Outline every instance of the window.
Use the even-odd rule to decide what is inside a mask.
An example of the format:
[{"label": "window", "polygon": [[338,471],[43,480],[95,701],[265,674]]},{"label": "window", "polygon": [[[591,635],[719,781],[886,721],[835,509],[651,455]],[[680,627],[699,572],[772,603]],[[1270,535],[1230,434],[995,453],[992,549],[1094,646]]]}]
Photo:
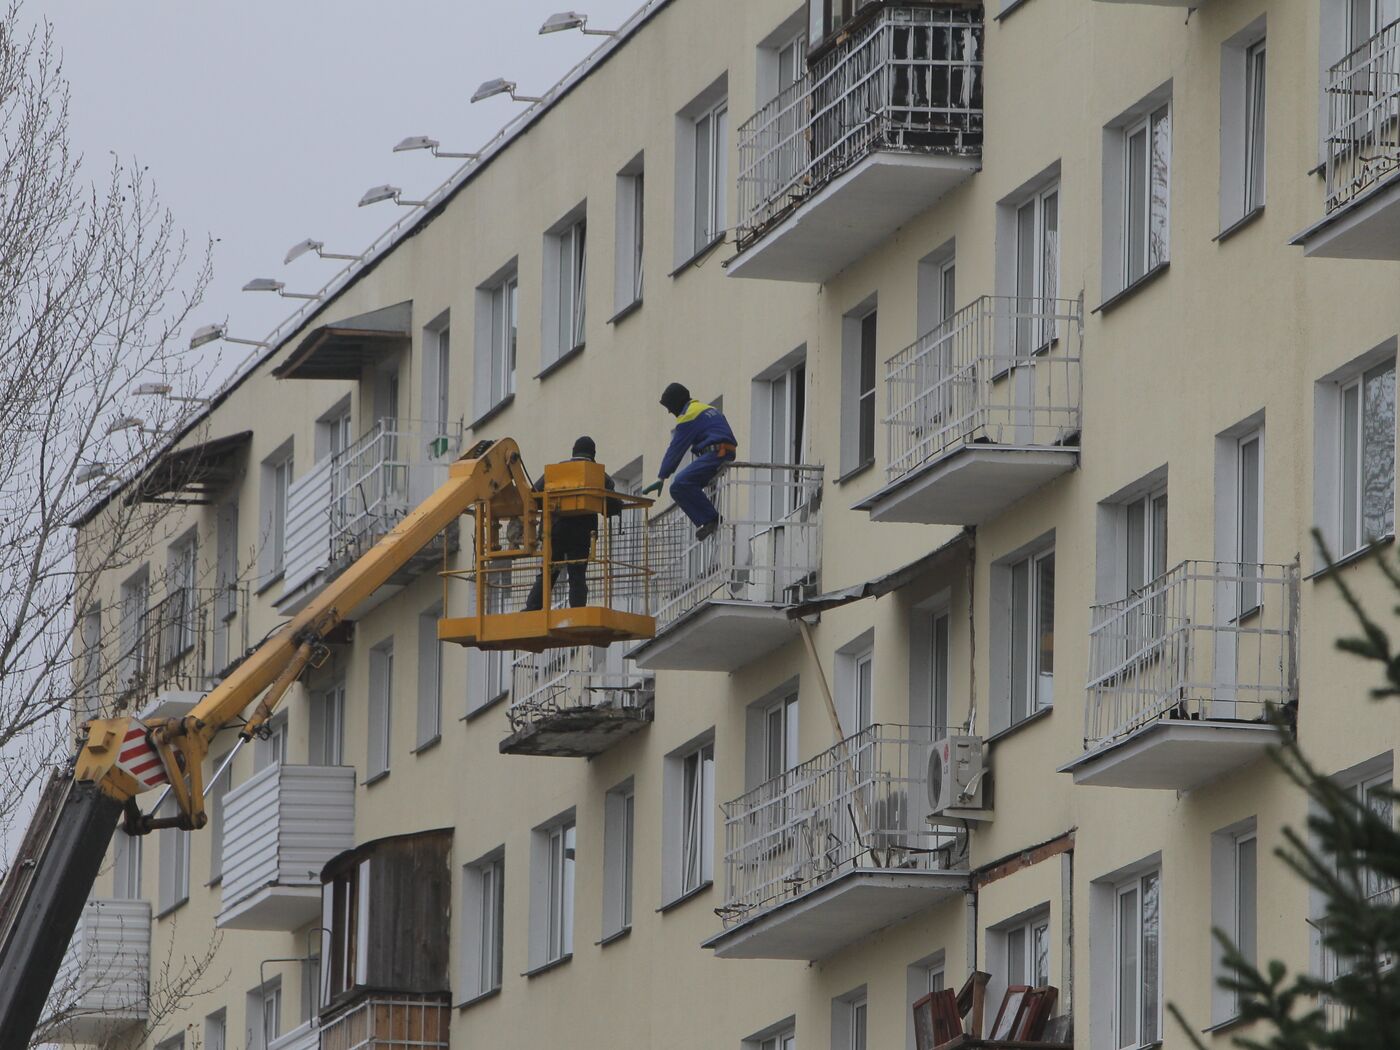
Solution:
[{"label": "window", "polygon": [[[159,884],[158,915],[165,915],[188,900],[189,892],[189,832],[175,828],[162,828],[159,833]],[[179,814],[172,797],[162,808],[162,816],[173,816]]]},{"label": "window", "polygon": [[350,398],[346,396],[317,421],[316,445],[317,461],[340,455],[353,445],[355,439],[353,430]]},{"label": "window", "polygon": [[240,579],[238,537],[238,504],[234,501],[226,501],[218,506],[216,513],[216,548],[215,583],[217,590],[214,602],[213,670],[222,676],[235,658],[243,654],[234,650],[232,625],[239,613],[239,593]]},{"label": "window", "polygon": [[307,1024],[314,1019],[319,1011],[321,995],[320,990],[321,959],[318,952],[303,959],[300,966],[301,976],[301,998],[300,1021]]},{"label": "window", "polygon": [[1125,508],[1126,533],[1125,566],[1128,596],[1138,592],[1167,571],[1167,491],[1163,488],[1127,504]]},{"label": "window", "polygon": [[1115,935],[1115,1048],[1135,1048],[1152,1044],[1160,1039],[1161,1026],[1160,911],[1160,877],[1157,871],[1151,871],[1134,877],[1116,888]]},{"label": "window", "polygon": [[275,978],[247,993],[246,999],[248,1024],[247,1043],[249,1050],[266,1050],[281,1032],[282,992],[280,978]]},{"label": "window", "polygon": [[632,919],[634,866],[635,791],[631,780],[608,792],[605,800],[604,825],[604,896],[602,934],[605,940],[631,928]]},{"label": "window", "polygon": [[715,755],[712,737],[707,733],[703,741],[695,741],[668,755],[664,765],[663,880],[663,901],[672,903],[708,885],[713,878]]},{"label": "window", "polygon": [[[1212,834],[1212,927],[1221,929],[1251,964],[1256,961],[1258,904],[1257,889],[1257,839],[1254,821],[1252,817],[1248,821]],[[1212,943],[1213,963],[1211,976],[1212,1024],[1219,1024],[1239,1016],[1239,997],[1233,992],[1219,987],[1219,981],[1234,974],[1224,966],[1223,950],[1218,943]]]},{"label": "window", "polygon": [[867,1024],[868,1004],[865,986],[832,1000],[831,1031],[831,1050],[867,1050]]},{"label": "window", "polygon": [[867,651],[856,656],[854,662],[854,679],[853,708],[855,712],[854,730],[858,732],[873,724],[873,652]]},{"label": "window", "polygon": [[1039,988],[1049,984],[1050,941],[1049,936],[1049,913],[1041,913],[1023,923],[1019,923],[1003,931],[1006,956],[1005,977],[1006,985],[1021,984]]},{"label": "window", "polygon": [[834,673],[833,690],[843,735],[852,736],[874,723],[873,692],[873,661],[875,638],[873,629],[865,631],[836,650],[833,666]]},{"label": "window", "polygon": [[269,582],[284,571],[287,536],[286,529],[290,490],[293,478],[294,463],[292,442],[289,440],[275,453],[263,461],[261,468],[261,492],[262,518],[259,573]]},{"label": "window", "polygon": [[207,1016],[204,1025],[204,1037],[203,1044],[204,1050],[228,1050],[227,1043],[227,1012],[223,1008],[216,1012]]},{"label": "window", "polygon": [[873,303],[868,302],[845,316],[843,324],[842,404],[842,473],[847,474],[874,462],[875,450],[878,315]]},{"label": "window", "polygon": [[370,652],[370,661],[367,774],[368,781],[389,773],[394,662],[393,643],[390,639]]},{"label": "window", "polygon": [[196,641],[196,627],[198,615],[198,544],[196,531],[192,530],[170,547],[169,554],[167,585],[170,603],[162,626],[165,632],[163,655],[166,662],[173,661],[193,649]]},{"label": "window", "polygon": [[768,433],[770,462],[800,464],[805,461],[806,385],[805,348],[801,359],[786,367],[778,374],[765,382],[768,406]]},{"label": "window", "polygon": [[694,245],[697,252],[724,234],[726,213],[728,118],[727,99],[723,99],[697,117],[694,123],[695,153],[694,186]]},{"label": "window", "polygon": [[640,153],[617,175],[617,183],[614,312],[620,312],[642,301],[643,290],[644,227],[644,202],[645,198],[643,158]]},{"label": "window", "polygon": [[1386,537],[1394,533],[1395,433],[1395,363],[1391,360],[1352,379],[1341,386],[1340,439],[1340,534],[1342,555],[1359,550],[1370,541]]},{"label": "window", "polygon": [[476,291],[476,338],[474,411],[480,417],[516,393],[516,379],[518,335],[518,279],[516,264],[513,260]]},{"label": "window", "polygon": [[569,352],[584,345],[586,282],[586,222],[581,204],[561,223],[546,234],[544,253],[544,336],[542,350],[542,366],[547,367]]},{"label": "window", "polygon": [[1014,352],[1018,355],[1027,355],[1048,344],[1054,335],[1053,322],[1035,316],[1037,312],[1054,314],[1053,301],[1058,295],[1059,244],[1058,237],[1058,210],[1059,186],[1058,181],[1034,193],[1015,208],[1014,267],[1013,295],[1022,300],[1029,300],[1018,307]]},{"label": "window", "polygon": [[503,969],[504,911],[504,849],[500,848],[482,859],[465,867],[463,871],[463,931],[462,984],[464,1002],[493,992],[501,986]]},{"label": "window", "polygon": [[129,835],[119,828],[114,837],[114,871],[113,896],[117,899],[138,899],[143,896],[141,887],[142,871],[142,849],[143,837]]},{"label": "window", "polygon": [[795,1025],[790,1020],[780,1025],[743,1041],[743,1050],[796,1050],[797,1045],[795,1031]]},{"label": "window", "polygon": [[157,1043],[156,1050],[184,1050],[184,1035],[182,1033]]},{"label": "window", "polygon": [[954,242],[950,242],[921,259],[918,265],[917,309],[917,327],[920,335],[930,332],[951,317],[956,311],[956,263]]},{"label": "window", "polygon": [[100,716],[102,709],[101,683],[102,627],[100,603],[94,603],[82,613],[79,628],[79,642],[82,654],[76,682],[79,704],[76,713],[78,720],[83,721]]},{"label": "window", "polygon": [[906,1050],[918,1050],[912,1010],[913,1004],[929,993],[942,990],[945,984],[945,953],[939,950],[921,958],[906,967],[905,1017],[906,1021]]},{"label": "window", "polygon": [[947,611],[934,612],[928,623],[929,675],[926,711],[915,710],[912,724],[930,726],[936,728],[949,726],[948,706],[950,673],[950,636],[951,618]]},{"label": "window", "polygon": [[150,646],[149,569],[143,566],[122,584],[120,589],[121,617],[119,632],[121,683],[124,688],[132,688],[143,682],[148,672],[151,659]]},{"label": "window", "polygon": [[329,931],[326,983],[328,1000],[365,982],[368,978],[369,956],[369,910],[372,859],[365,858],[341,871],[322,887],[322,927]]},{"label": "window", "polygon": [[573,950],[575,867],[577,834],[573,813],[569,813],[535,829],[532,835],[532,847],[530,969],[534,970],[570,958]]},{"label": "window", "polygon": [[222,875],[223,851],[223,836],[225,812],[225,799],[232,786],[232,767],[228,760],[231,753],[226,753],[211,759],[211,778],[208,789],[207,809],[209,816],[208,834],[210,851],[210,885],[220,882]]},{"label": "window", "polygon": [[1163,85],[1110,122],[1103,130],[1103,297],[1106,301],[1167,263],[1169,254],[1171,125],[1171,83]]},{"label": "window", "polygon": [[1265,199],[1265,176],[1266,48],[1264,39],[1260,39],[1244,50],[1244,114],[1243,143],[1244,161],[1243,170],[1244,214],[1248,214],[1263,206]]},{"label": "window", "polygon": [[254,746],[254,772],[260,772],[270,766],[284,764],[287,758],[287,745],[288,735],[286,710],[275,715],[266,724],[269,735],[264,739],[259,737]]},{"label": "window", "polygon": [[1052,549],[1016,561],[1009,566],[1009,650],[1007,654],[1010,671],[1009,712],[1011,725],[1053,705],[1055,559]]},{"label": "window", "polygon": [[345,702],[345,683],[341,681],[314,695],[312,700],[310,712],[310,736],[309,759],[312,765],[336,766],[344,764],[343,742]]},{"label": "window", "polygon": [[1236,552],[1241,578],[1238,606],[1239,616],[1260,607],[1260,592],[1258,577],[1262,557],[1263,533],[1263,517],[1262,460],[1263,432],[1256,430],[1238,440],[1236,473],[1237,485],[1235,521],[1236,525]]},{"label": "window", "polygon": [[418,699],[415,749],[421,749],[439,739],[441,731],[443,645],[437,638],[437,624],[442,606],[437,605],[420,615],[418,622]]},{"label": "window", "polygon": [[434,418],[439,425],[444,426],[451,418],[449,404],[450,378],[450,345],[451,341],[450,328],[445,326],[436,332],[435,347],[436,398]]},{"label": "window", "polygon": [[778,778],[798,764],[798,695],[794,693],[768,705],[762,712],[763,724],[763,742],[764,782]]}]

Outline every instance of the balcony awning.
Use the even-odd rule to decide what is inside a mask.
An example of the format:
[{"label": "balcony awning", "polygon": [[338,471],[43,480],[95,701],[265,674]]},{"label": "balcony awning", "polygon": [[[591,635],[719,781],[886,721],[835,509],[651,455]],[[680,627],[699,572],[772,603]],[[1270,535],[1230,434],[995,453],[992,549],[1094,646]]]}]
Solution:
[{"label": "balcony awning", "polygon": [[965,529],[956,536],[931,552],[893,571],[858,584],[818,595],[808,602],[786,609],[787,617],[794,619],[805,617],[870,597],[878,598],[907,585],[923,575],[947,568],[966,558],[972,547],[971,532]]},{"label": "balcony awning", "polygon": [[238,455],[250,444],[253,432],[249,430],[169,451],[160,456],[129,492],[123,497],[125,505],[132,506],[138,502],[207,505],[218,491],[235,479]]},{"label": "balcony awning", "polygon": [[404,345],[411,340],[411,301],[314,328],[272,373],[279,379],[359,379],[365,365],[378,361],[387,353]]}]

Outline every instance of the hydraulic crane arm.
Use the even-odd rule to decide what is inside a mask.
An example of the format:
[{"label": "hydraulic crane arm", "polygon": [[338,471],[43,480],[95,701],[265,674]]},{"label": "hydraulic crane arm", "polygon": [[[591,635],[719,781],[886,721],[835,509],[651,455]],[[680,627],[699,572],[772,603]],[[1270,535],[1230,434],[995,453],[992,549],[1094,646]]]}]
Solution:
[{"label": "hydraulic crane arm", "polygon": [[[287,625],[269,637],[184,717],[147,725],[131,717],[92,720],[70,776],[53,785],[0,891],[0,1048],[27,1046],[123,809],[131,834],[169,825],[193,830],[208,823],[203,806],[203,762],[215,733],[239,719],[261,695],[257,708],[241,727],[240,736],[248,740],[270,716],[280,698],[305,669],[324,658],[327,635],[447,527],[476,505],[487,504],[493,516],[520,516],[527,548],[536,544],[534,515],[526,513],[532,491],[515,441],[506,439],[476,444],[449,467],[449,479],[332,583]],[[140,813],[135,796],[168,781],[179,813],[163,819]]]}]

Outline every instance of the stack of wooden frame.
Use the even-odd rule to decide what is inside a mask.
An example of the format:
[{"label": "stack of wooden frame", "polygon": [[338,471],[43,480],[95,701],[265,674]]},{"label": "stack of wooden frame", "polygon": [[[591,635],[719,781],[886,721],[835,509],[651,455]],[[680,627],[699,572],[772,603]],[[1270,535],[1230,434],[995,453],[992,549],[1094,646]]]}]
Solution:
[{"label": "stack of wooden frame", "polygon": [[1058,1032],[1047,1040],[1047,1032],[1058,998],[1058,990],[1052,986],[1034,988],[1024,985],[1011,985],[1006,991],[989,1031],[984,1031],[986,987],[991,975],[976,970],[957,992],[947,989],[930,993],[913,1004],[917,1050],[1013,1050],[1032,1047],[1038,1050],[1069,1050],[1071,1043],[1058,1041],[1064,1035]]}]

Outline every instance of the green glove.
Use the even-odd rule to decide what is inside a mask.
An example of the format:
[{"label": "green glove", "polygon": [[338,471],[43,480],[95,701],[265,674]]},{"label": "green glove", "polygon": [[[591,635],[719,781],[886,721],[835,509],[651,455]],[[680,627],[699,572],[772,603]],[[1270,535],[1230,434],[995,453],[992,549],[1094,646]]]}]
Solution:
[{"label": "green glove", "polygon": [[662,491],[664,484],[664,480],[658,480],[642,489],[641,495],[649,495],[654,493],[658,494]]}]

